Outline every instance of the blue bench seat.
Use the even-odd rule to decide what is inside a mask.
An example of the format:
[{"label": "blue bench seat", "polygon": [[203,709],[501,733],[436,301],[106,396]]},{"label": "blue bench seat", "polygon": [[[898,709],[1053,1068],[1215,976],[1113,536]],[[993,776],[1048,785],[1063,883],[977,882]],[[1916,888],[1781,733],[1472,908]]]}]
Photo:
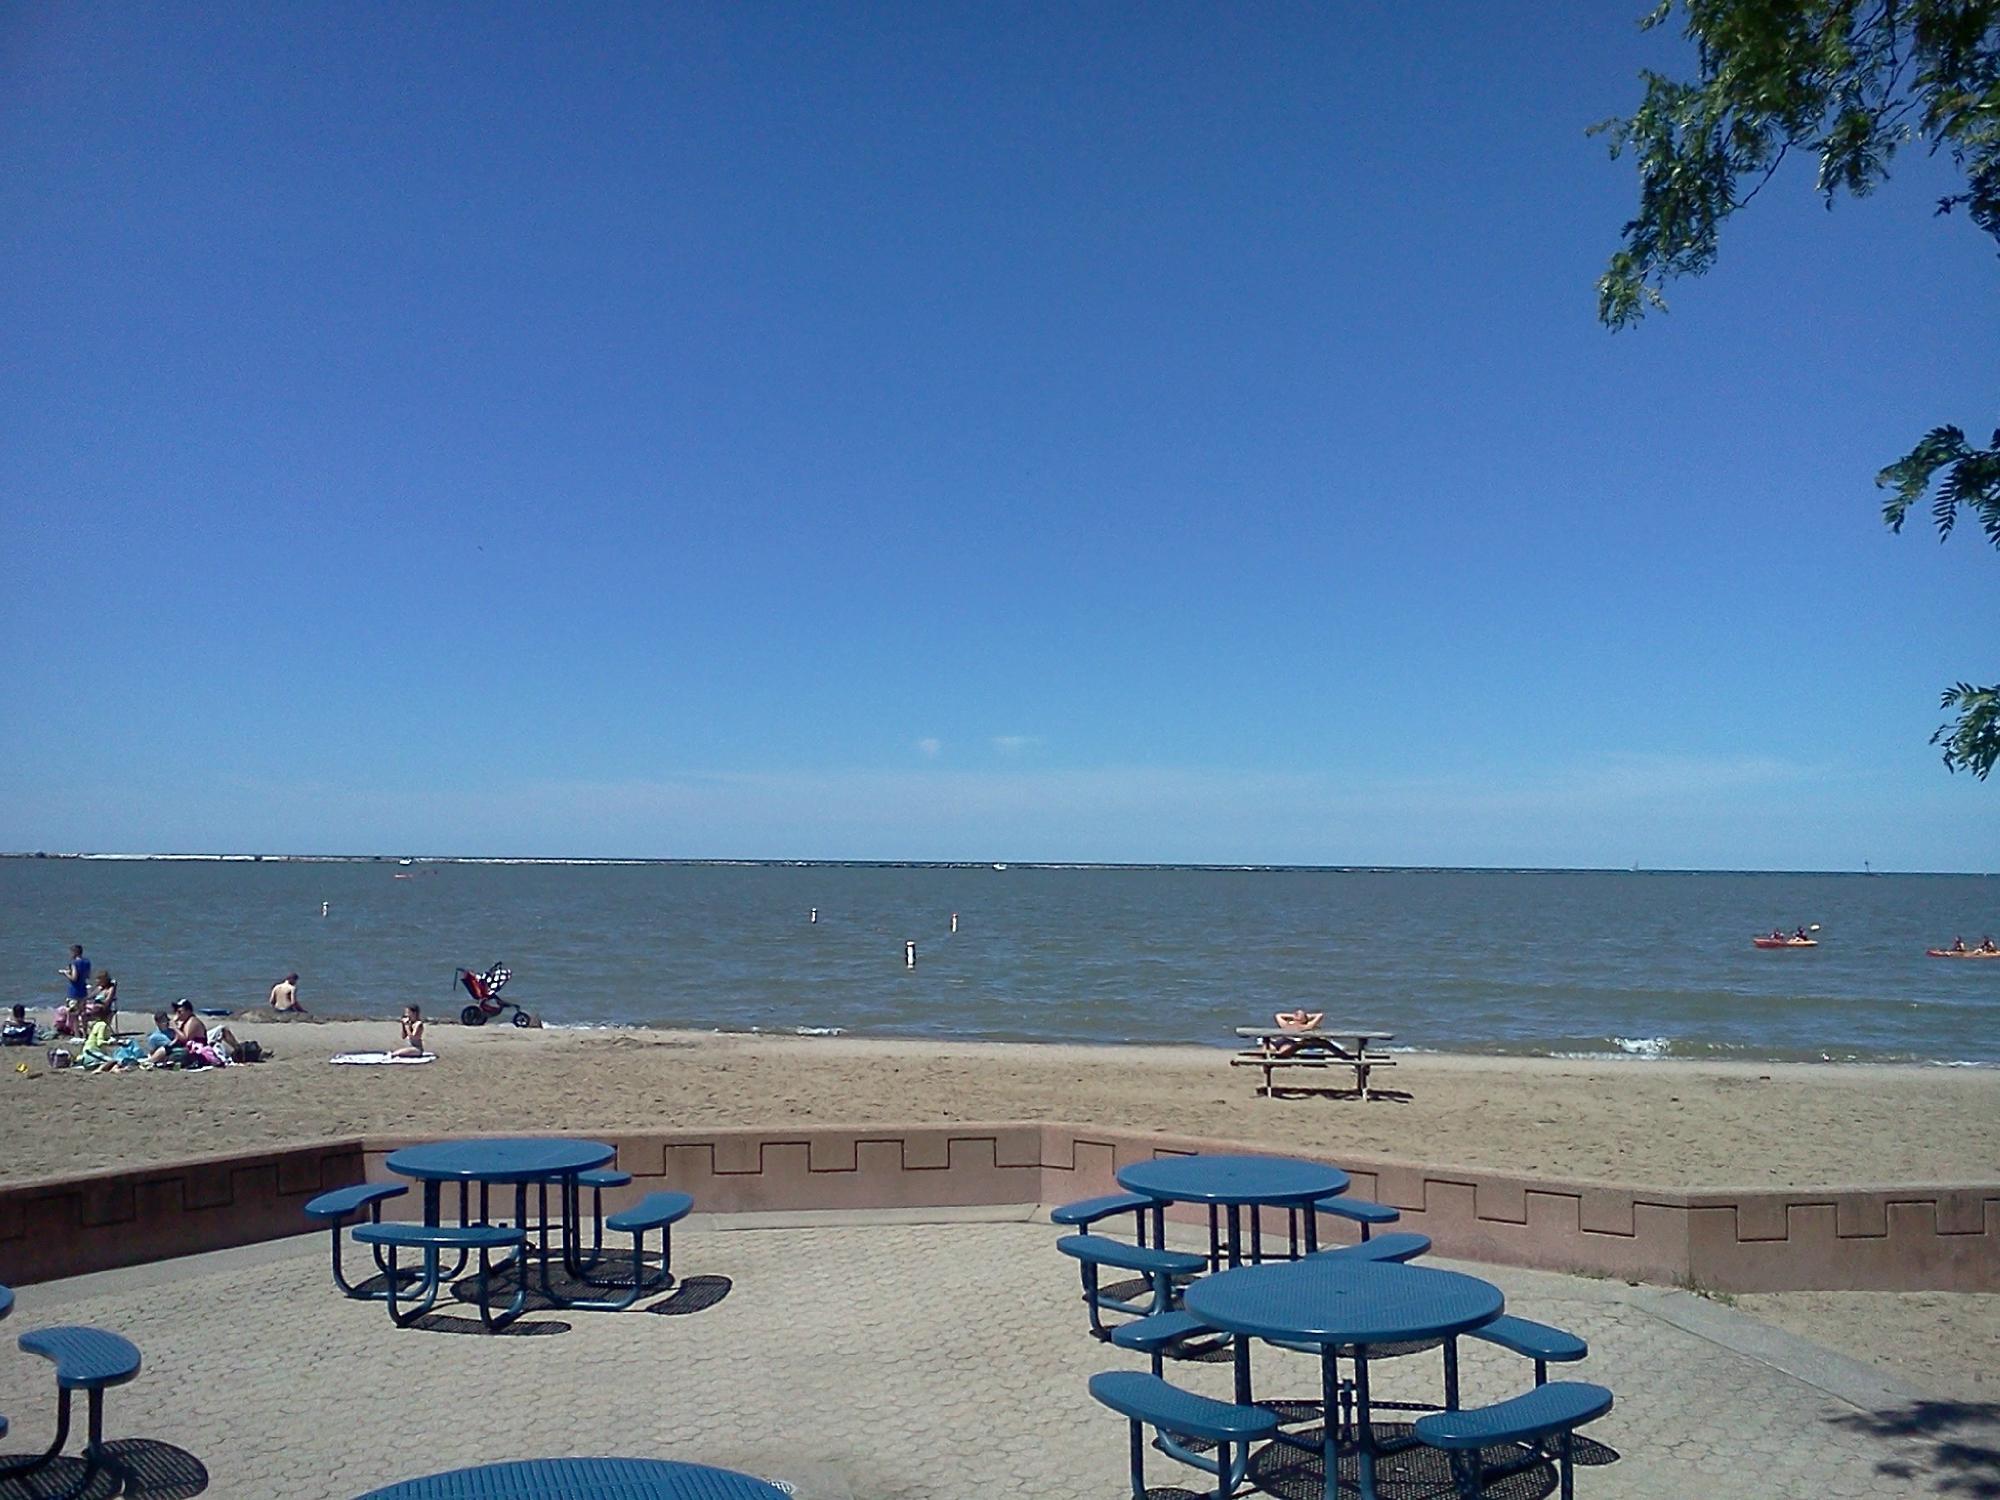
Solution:
[{"label": "blue bench seat", "polygon": [[[519,1227],[478,1224],[453,1226],[394,1222],[357,1224],[352,1232],[357,1241],[387,1250],[385,1299],[393,1322],[405,1327],[432,1310],[442,1284],[457,1272],[443,1272],[439,1252],[450,1249],[459,1252],[458,1268],[462,1268],[466,1257],[476,1252],[478,1267],[478,1306],[482,1322],[492,1331],[510,1324],[526,1308],[526,1233]],[[517,1272],[514,1298],[508,1308],[495,1313],[489,1294],[494,1250],[513,1249]],[[405,1248],[422,1251],[423,1267],[414,1287],[405,1287],[397,1253]],[[415,1304],[407,1309],[401,1305],[408,1296],[415,1296]]]},{"label": "blue bench seat", "polygon": [[379,1220],[381,1203],[389,1199],[405,1195],[408,1190],[407,1184],[387,1183],[363,1183],[322,1193],[305,1204],[304,1212],[310,1217],[338,1222],[352,1216],[364,1209],[370,1210],[372,1218]]},{"label": "blue bench seat", "polygon": [[1151,1275],[1195,1275],[1207,1270],[1207,1260],[1202,1254],[1126,1244],[1102,1235],[1077,1234],[1063,1237],[1057,1241],[1057,1250],[1087,1263]]},{"label": "blue bench seat", "polygon": [[1359,1227],[1361,1241],[1365,1243],[1370,1239],[1374,1228],[1399,1221],[1401,1215],[1398,1209],[1380,1203],[1337,1195],[1330,1195],[1313,1202],[1311,1211],[1356,1223]]},{"label": "blue bench seat", "polygon": [[1134,1193],[1113,1193],[1060,1205],[1049,1212],[1052,1224],[1078,1228],[1087,1233],[1092,1224],[1128,1211],[1134,1215],[1136,1240],[1142,1246],[1148,1244],[1148,1211],[1156,1207],[1156,1200]]},{"label": "blue bench seat", "polygon": [[[342,1229],[350,1219],[365,1212],[370,1222],[380,1223],[383,1202],[407,1194],[407,1185],[394,1183],[363,1183],[322,1193],[308,1202],[303,1211],[307,1217],[328,1223],[331,1240],[331,1269],[336,1286],[347,1296],[363,1300],[386,1300],[387,1292],[367,1292],[351,1283],[346,1276],[342,1262]],[[376,1270],[386,1273],[387,1266],[379,1250],[375,1254]]]},{"label": "blue bench seat", "polygon": [[1314,1252],[1319,1256],[1382,1262],[1405,1263],[1428,1252],[1432,1246],[1431,1237],[1412,1231],[1395,1231],[1355,1244]]},{"label": "blue bench seat", "polygon": [[[1242,1486],[1252,1442],[1273,1436],[1281,1425],[1278,1414],[1262,1406],[1230,1403],[1182,1390],[1153,1375],[1126,1370],[1094,1374],[1087,1383],[1091,1397],[1127,1419],[1130,1425],[1130,1477],[1134,1500],[1145,1500],[1149,1492],[1144,1473],[1144,1425],[1156,1428],[1158,1449],[1177,1460],[1216,1476],[1217,1484],[1207,1500],[1222,1500]],[[1186,1443],[1190,1438],[1215,1444],[1213,1453],[1197,1453]]]},{"label": "blue bench seat", "polygon": [[[598,1299],[570,1300],[570,1307],[616,1311],[631,1307],[642,1294],[663,1289],[671,1284],[671,1226],[686,1217],[695,1206],[692,1196],[684,1192],[658,1189],[604,1220],[604,1229],[633,1236],[628,1276],[615,1283],[589,1274],[599,1261],[595,1255],[586,1270],[586,1278],[596,1285],[621,1288],[616,1295]],[[659,1267],[649,1273],[644,1258],[646,1233],[657,1230],[662,1238]]]},{"label": "blue bench seat", "polygon": [[[1061,1237],[1055,1248],[1079,1261],[1082,1291],[1093,1335],[1108,1339],[1111,1330],[1102,1319],[1105,1310],[1140,1318],[1173,1310],[1175,1299],[1174,1278],[1197,1275],[1206,1270],[1208,1262],[1201,1254],[1128,1244],[1105,1235],[1085,1233]],[[1140,1273],[1150,1284],[1150,1296],[1142,1301],[1113,1295],[1100,1289],[1099,1272],[1104,1266]]]},{"label": "blue bench seat", "polygon": [[138,1347],[120,1335],[88,1326],[59,1326],[29,1331],[18,1339],[20,1350],[48,1359],[55,1365],[58,1393],[58,1423],[53,1443],[44,1454],[0,1463],[0,1479],[38,1471],[53,1461],[67,1444],[71,1423],[71,1397],[80,1390],[88,1396],[88,1435],[84,1458],[93,1470],[102,1457],[103,1392],[108,1388],[130,1382],[139,1374],[142,1362]]},{"label": "blue bench seat", "polygon": [[406,1248],[498,1249],[521,1244],[526,1236],[519,1228],[500,1225],[429,1226],[417,1223],[392,1222],[358,1225],[353,1232],[356,1240],[363,1243]]},{"label": "blue bench seat", "polygon": [[1581,1361],[1588,1355],[1588,1345],[1581,1337],[1549,1325],[1510,1315],[1503,1315],[1471,1332],[1468,1336],[1488,1342],[1534,1361],[1538,1387],[1547,1381],[1547,1364]]},{"label": "blue bench seat", "polygon": [[1115,1346],[1150,1355],[1153,1375],[1162,1375],[1165,1352],[1187,1345],[1201,1344],[1203,1349],[1216,1348],[1228,1343],[1229,1336],[1211,1328],[1184,1310],[1154,1314],[1121,1324],[1111,1331],[1110,1342]]},{"label": "blue bench seat", "polygon": [[686,1217],[694,1206],[693,1198],[688,1193],[662,1190],[650,1193],[633,1206],[606,1219],[606,1227],[616,1232],[631,1232],[657,1228],[664,1229]]},{"label": "blue bench seat", "polygon": [[1111,1341],[1115,1346],[1142,1352],[1151,1352],[1169,1347],[1177,1343],[1216,1333],[1192,1314],[1182,1310],[1151,1315],[1121,1325],[1112,1332]]},{"label": "blue bench seat", "polygon": [[1529,1451],[1524,1457],[1537,1457],[1553,1438],[1562,1496],[1567,1500],[1574,1492],[1571,1434],[1578,1427],[1606,1415],[1614,1406],[1612,1393],[1603,1386],[1584,1382],[1561,1381],[1543,1384],[1526,1394],[1485,1407],[1442,1412],[1417,1419],[1412,1430],[1419,1441],[1450,1454],[1454,1483],[1462,1500],[1479,1500],[1489,1450],[1505,1444],[1525,1444]]}]

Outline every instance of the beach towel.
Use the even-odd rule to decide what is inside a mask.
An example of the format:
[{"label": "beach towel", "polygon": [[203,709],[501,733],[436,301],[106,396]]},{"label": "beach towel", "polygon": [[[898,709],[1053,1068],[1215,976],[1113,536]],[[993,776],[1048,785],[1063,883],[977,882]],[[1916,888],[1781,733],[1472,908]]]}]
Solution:
[{"label": "beach towel", "polygon": [[329,1059],[330,1063],[344,1065],[426,1064],[436,1061],[436,1055],[427,1053],[416,1057],[403,1057],[393,1056],[385,1052],[353,1052],[335,1055]]}]

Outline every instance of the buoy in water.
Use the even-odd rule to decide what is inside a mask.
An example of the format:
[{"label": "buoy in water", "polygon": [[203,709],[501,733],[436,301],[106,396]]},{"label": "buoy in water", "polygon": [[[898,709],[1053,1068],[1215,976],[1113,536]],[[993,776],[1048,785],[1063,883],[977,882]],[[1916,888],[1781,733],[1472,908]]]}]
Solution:
[{"label": "buoy in water", "polygon": [[959,920],[959,913],[953,912],[950,918],[950,931],[955,934],[958,930]]},{"label": "buoy in water", "polygon": [[812,907],[809,913],[809,924],[816,924],[818,919],[818,912],[816,907]]},{"label": "buoy in water", "polygon": [[321,914],[324,919],[329,913],[329,902],[323,899]]},{"label": "buoy in water", "polygon": [[916,962],[916,945],[914,940],[906,940],[904,947],[906,968],[914,969]]}]

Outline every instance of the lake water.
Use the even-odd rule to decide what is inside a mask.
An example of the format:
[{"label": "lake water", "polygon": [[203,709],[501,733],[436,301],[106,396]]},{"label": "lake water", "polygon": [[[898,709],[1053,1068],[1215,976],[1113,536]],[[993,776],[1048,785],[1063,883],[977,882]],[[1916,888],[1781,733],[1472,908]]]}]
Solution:
[{"label": "lake water", "polygon": [[[2000,878],[1963,876],[813,866],[124,861],[0,859],[0,998],[46,1006],[61,992],[54,974],[74,940],[118,976],[127,1010],[148,1011],[183,993],[209,1005],[258,1006],[277,977],[299,970],[302,996],[316,1011],[386,1015],[412,1000],[439,1018],[458,1012],[452,969],[504,960],[515,972],[507,993],[549,1022],[1052,1041],[1229,1043],[1231,1028],[1298,1005],[1397,1033],[1397,1045],[1439,1050],[1608,1055],[2000,1062],[2000,963],[1928,960],[1924,948],[2000,930]],[[1822,923],[1818,950],[1767,952],[1750,947],[1753,932]],[[904,941],[917,942],[917,966],[905,968]]]}]

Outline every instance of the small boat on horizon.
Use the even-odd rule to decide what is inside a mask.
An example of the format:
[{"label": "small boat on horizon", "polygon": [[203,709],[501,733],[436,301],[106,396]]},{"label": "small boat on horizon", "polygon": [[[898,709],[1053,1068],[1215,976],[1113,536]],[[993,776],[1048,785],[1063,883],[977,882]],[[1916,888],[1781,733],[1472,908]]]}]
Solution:
[{"label": "small boat on horizon", "polygon": [[1801,928],[1790,935],[1774,929],[1770,934],[1754,936],[1751,941],[1754,947],[1760,949],[1805,948],[1815,948],[1820,945],[1816,938],[1807,934],[1819,932],[1821,925],[1816,923],[1807,928]]}]

